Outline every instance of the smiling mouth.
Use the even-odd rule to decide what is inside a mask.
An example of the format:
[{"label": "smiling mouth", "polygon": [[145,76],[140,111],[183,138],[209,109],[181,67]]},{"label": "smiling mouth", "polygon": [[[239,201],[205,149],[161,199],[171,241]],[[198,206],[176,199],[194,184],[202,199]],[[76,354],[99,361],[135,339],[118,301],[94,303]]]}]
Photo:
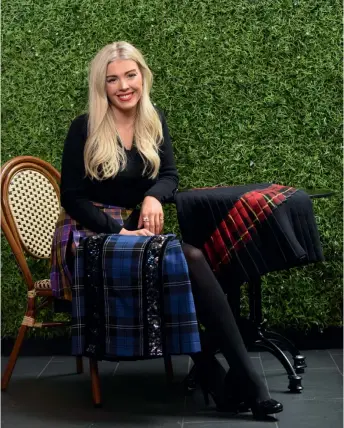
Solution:
[{"label": "smiling mouth", "polygon": [[130,93],[126,94],[118,95],[118,98],[122,101],[130,101],[132,99],[133,95],[133,93]]}]

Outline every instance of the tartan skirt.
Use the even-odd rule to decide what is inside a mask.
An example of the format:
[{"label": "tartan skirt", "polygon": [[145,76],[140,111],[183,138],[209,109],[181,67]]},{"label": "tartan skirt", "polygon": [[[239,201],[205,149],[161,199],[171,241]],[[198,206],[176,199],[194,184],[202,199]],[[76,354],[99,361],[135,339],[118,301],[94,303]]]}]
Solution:
[{"label": "tartan skirt", "polygon": [[[85,228],[73,219],[62,209],[57,224],[53,240],[50,277],[53,293],[56,298],[71,301],[72,313],[72,354],[89,356],[99,359],[135,359],[157,357],[169,354],[190,354],[201,350],[196,314],[187,265],[180,243],[173,235],[158,235],[152,237],[96,234]],[[95,203],[101,209],[130,230],[137,224],[139,211]]]},{"label": "tartan skirt", "polygon": [[277,184],[261,183],[228,187],[200,188],[176,193],[177,216],[183,240],[188,243],[202,250],[225,292],[229,292],[244,283],[272,271],[280,270],[323,260],[323,255],[310,197],[304,191]]},{"label": "tartan skirt", "polygon": [[[71,217],[62,207],[60,215],[57,221],[52,244],[50,280],[53,296],[58,299],[72,300],[71,288],[73,281],[73,268],[76,251],[81,239],[90,236],[96,235],[95,233],[85,228]],[[137,210],[130,210],[123,208],[97,203],[93,204],[119,222],[122,227]]]},{"label": "tartan skirt", "polygon": [[201,350],[196,314],[187,265],[180,243],[173,235],[137,236],[129,236],[115,234],[92,236],[82,241],[76,251],[74,282],[72,288],[73,303],[72,324],[72,354],[77,355],[85,355],[99,360],[151,358],[174,354],[192,354]]}]

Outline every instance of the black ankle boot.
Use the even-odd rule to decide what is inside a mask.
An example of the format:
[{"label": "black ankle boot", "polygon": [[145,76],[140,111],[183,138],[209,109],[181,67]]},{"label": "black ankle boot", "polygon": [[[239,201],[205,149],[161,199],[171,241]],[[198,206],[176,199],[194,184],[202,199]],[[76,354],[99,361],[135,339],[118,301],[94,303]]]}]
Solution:
[{"label": "black ankle boot", "polygon": [[267,415],[278,413],[283,411],[283,405],[279,402],[275,400],[270,398],[270,399],[262,401],[261,401],[257,399],[250,399],[245,402],[252,412],[254,417],[257,419],[265,419]]},{"label": "black ankle boot", "polygon": [[225,412],[238,413],[238,405],[236,401],[232,401],[226,394],[225,381],[227,373],[219,361],[214,357],[205,360],[194,365],[190,372],[191,376],[186,378],[187,382],[185,383],[186,391],[190,393],[190,391],[195,389],[197,384],[201,387],[206,405],[209,405],[209,396],[211,396],[216,405],[216,410],[220,412]]},{"label": "black ankle boot", "polygon": [[278,413],[283,411],[283,405],[274,399],[269,398],[265,400],[262,400],[252,395],[248,392],[254,389],[247,387],[245,392],[243,379],[236,375],[235,376],[233,371],[229,370],[226,376],[225,385],[227,400],[237,405],[238,412],[246,412],[251,410],[255,419],[264,419],[268,415]]}]

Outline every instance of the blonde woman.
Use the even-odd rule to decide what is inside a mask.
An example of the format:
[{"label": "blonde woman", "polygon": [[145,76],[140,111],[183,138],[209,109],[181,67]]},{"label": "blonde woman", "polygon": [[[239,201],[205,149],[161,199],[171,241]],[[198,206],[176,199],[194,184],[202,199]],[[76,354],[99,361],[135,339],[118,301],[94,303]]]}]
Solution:
[{"label": "blonde woman", "polygon": [[[64,217],[60,242],[55,244],[56,252],[60,251],[59,259],[67,260],[60,270],[67,272],[72,265],[72,249],[68,247],[63,229],[67,223],[73,222],[76,229],[84,228],[94,233],[105,233],[148,236],[161,233],[164,226],[163,203],[171,199],[177,189],[178,179],[169,132],[164,115],[153,106],[149,96],[152,84],[152,75],[141,53],[133,46],[125,42],[117,42],[105,46],[95,57],[91,64],[89,78],[89,103],[88,114],[76,118],[71,125],[65,144],[62,163],[61,201],[69,220]],[[255,371],[248,355],[225,295],[200,250],[183,242],[183,250],[188,264],[197,314],[208,334],[225,356],[231,368],[228,375],[212,354],[201,353],[192,355],[197,371],[197,379],[206,395],[212,395],[219,411],[239,411],[251,409],[254,415],[258,417],[282,411],[282,405],[270,397],[264,382]],[[66,275],[59,275],[59,269],[53,266],[52,275],[53,289],[66,290]],[[127,210],[133,210],[129,216]]]},{"label": "blonde woman", "polygon": [[[67,138],[62,165],[61,201],[67,212],[75,219],[91,230],[98,232],[144,235],[159,234],[163,226],[163,212],[161,203],[173,196],[178,183],[178,178],[166,122],[153,106],[149,97],[152,81],[152,75],[141,54],[132,46],[127,43],[118,43],[107,46],[100,51],[91,64],[89,90],[89,114],[78,118],[73,122]],[[138,221],[136,230],[130,231],[120,226],[118,222],[92,204],[91,201],[123,207],[133,208],[142,202],[141,214]]]}]

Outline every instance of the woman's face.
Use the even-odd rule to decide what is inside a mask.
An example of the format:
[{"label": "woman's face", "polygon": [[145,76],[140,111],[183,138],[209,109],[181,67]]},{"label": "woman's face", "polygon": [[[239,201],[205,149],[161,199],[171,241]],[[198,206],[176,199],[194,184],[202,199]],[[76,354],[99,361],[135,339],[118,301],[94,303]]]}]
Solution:
[{"label": "woman's face", "polygon": [[136,62],[132,60],[119,60],[112,61],[107,67],[106,80],[106,90],[109,101],[116,109],[123,111],[128,111],[135,109],[142,95],[142,90],[143,84],[142,75]]}]

